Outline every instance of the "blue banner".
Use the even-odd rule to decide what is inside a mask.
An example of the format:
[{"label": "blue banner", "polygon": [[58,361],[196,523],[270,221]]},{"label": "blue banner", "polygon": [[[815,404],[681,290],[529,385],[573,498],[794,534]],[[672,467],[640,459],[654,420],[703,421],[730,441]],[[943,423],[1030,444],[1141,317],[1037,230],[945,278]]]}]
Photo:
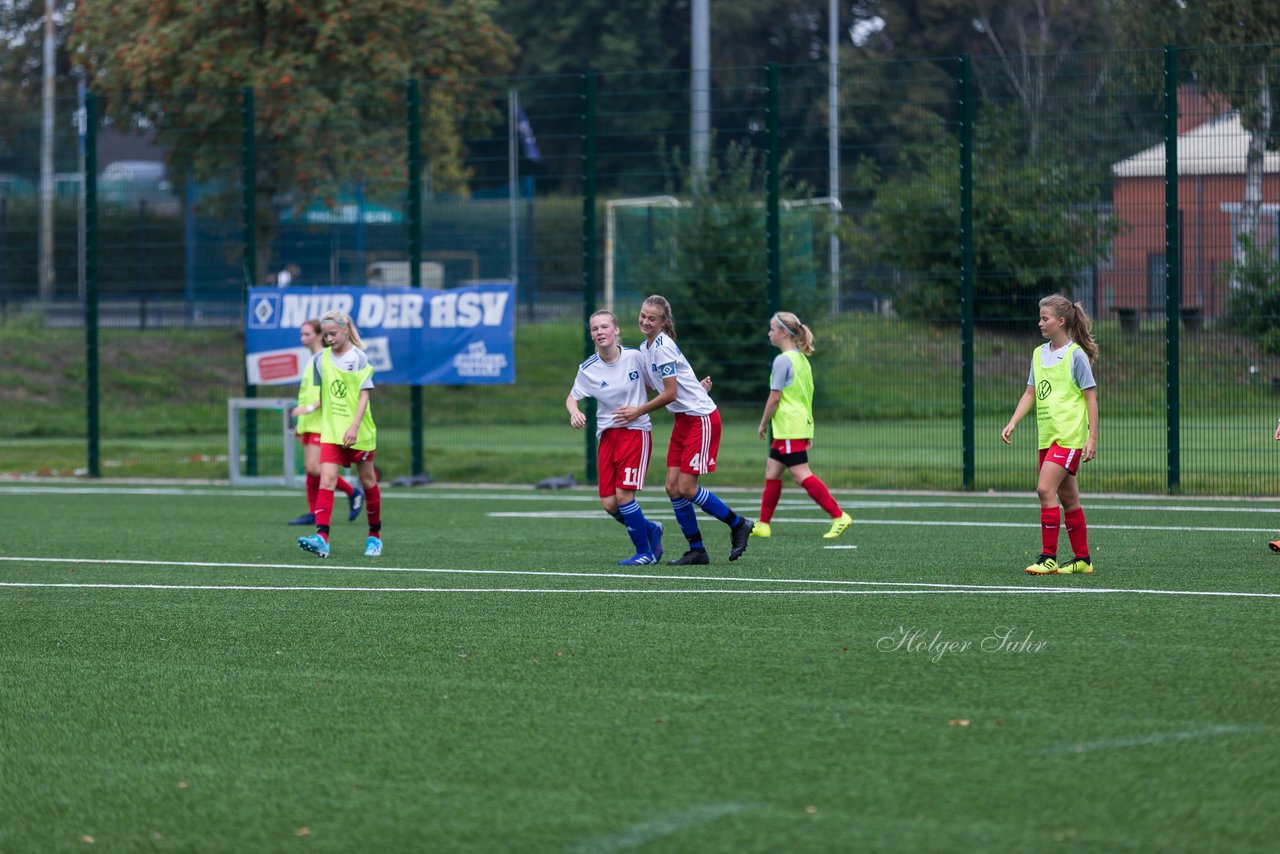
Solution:
[{"label": "blue banner", "polygon": [[515,382],[514,349],[514,287],[508,282],[480,283],[444,290],[407,288],[323,287],[254,288],[249,291],[246,321],[246,358],[249,383],[257,385],[297,383],[311,356],[298,340],[301,324],[336,309],[352,316],[375,370],[374,383],[418,385],[510,384]]}]

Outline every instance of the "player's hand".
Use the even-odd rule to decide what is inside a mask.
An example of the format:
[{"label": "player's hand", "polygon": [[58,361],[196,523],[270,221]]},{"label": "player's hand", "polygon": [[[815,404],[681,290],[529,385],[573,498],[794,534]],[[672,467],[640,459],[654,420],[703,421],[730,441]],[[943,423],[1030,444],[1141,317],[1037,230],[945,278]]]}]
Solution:
[{"label": "player's hand", "polygon": [[343,435],[343,443],[344,447],[349,447],[353,446],[357,438],[357,432],[356,428],[352,427]]},{"label": "player's hand", "polygon": [[699,382],[706,391],[710,391],[713,385],[711,377],[708,375]]},{"label": "player's hand", "polygon": [[1275,439],[1280,442],[1280,424],[1278,424],[1276,430],[1275,435]]},{"label": "player's hand", "polygon": [[768,426],[766,423],[762,422],[758,425],[758,436],[761,440],[766,439]]},{"label": "player's hand", "polygon": [[621,424],[627,424],[637,419],[640,415],[638,407],[633,407],[628,406],[621,407],[615,412],[614,421]]},{"label": "player's hand", "polygon": [[1088,462],[1095,458],[1097,451],[1097,442],[1091,439],[1086,441],[1083,451],[1082,458],[1082,462]]},{"label": "player's hand", "polygon": [[1012,421],[1001,430],[1001,439],[1006,444],[1011,444],[1011,437],[1016,426]]},{"label": "player's hand", "polygon": [[579,411],[571,414],[570,417],[570,426],[576,429],[580,429],[584,427],[586,423],[586,415]]}]

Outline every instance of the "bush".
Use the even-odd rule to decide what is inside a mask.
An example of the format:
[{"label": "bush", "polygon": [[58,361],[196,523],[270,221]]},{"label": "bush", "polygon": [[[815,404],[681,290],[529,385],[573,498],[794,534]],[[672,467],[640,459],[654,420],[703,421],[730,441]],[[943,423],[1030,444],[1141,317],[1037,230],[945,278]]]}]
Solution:
[{"label": "bush", "polygon": [[1255,338],[1261,351],[1270,355],[1280,355],[1280,263],[1274,243],[1259,245],[1247,234],[1239,238],[1243,248],[1242,259],[1228,264],[1225,277],[1232,283],[1227,302],[1227,322],[1239,332]]},{"label": "bush", "polygon": [[[1033,161],[1018,156],[1010,122],[998,120],[983,123],[974,156],[974,317],[977,322],[997,322],[1037,316],[1039,299],[1050,293],[1071,293],[1081,274],[1106,255],[1120,224],[1100,214],[1097,196],[1099,179],[1058,152],[1043,149]],[[902,158],[905,177],[878,190],[868,222],[872,236],[863,240],[883,265],[909,273],[904,284],[886,293],[901,316],[933,321],[957,320],[961,292],[960,181],[956,140],[946,139],[934,144],[914,146]],[[863,184],[879,184],[875,170],[864,171]]]},{"label": "bush", "polygon": [[[679,343],[694,342],[693,367],[700,375],[712,374],[718,402],[760,401],[767,392],[768,367],[772,354],[767,343],[768,301],[768,245],[765,183],[767,176],[762,153],[733,142],[719,159],[713,159],[704,178],[696,181],[686,170],[675,168],[681,182],[677,193],[691,202],[656,221],[654,249],[638,266],[637,279],[650,286],[646,293],[660,293],[671,300]],[[816,302],[816,276],[809,208],[798,212],[783,212],[780,242],[784,309],[807,318]],[[808,195],[805,187],[783,180],[780,192],[785,199]]]}]

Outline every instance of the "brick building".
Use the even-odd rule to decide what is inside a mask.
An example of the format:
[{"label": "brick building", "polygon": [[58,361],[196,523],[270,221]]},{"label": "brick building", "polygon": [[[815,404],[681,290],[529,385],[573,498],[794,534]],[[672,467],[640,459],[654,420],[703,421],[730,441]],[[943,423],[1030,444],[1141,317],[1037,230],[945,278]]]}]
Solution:
[{"label": "brick building", "polygon": [[[1223,272],[1233,256],[1245,181],[1245,165],[1249,139],[1238,114],[1219,98],[1209,97],[1188,86],[1179,92],[1178,188],[1182,251],[1182,304],[1185,309],[1199,309],[1205,318],[1221,314],[1229,285]],[[1135,309],[1138,316],[1163,316],[1165,287],[1165,145],[1160,143],[1112,165],[1114,215],[1127,226],[1115,240],[1111,263],[1100,274],[1102,308],[1112,313],[1125,308]],[[1274,241],[1280,200],[1280,153],[1267,151],[1264,158],[1263,211],[1259,229],[1260,241]]]}]

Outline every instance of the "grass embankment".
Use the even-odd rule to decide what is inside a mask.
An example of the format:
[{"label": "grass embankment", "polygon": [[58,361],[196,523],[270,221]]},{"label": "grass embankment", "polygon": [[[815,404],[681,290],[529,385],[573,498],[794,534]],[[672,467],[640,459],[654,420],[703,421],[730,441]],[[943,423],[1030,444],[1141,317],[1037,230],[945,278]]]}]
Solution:
[{"label": "grass embankment", "polygon": [[[868,315],[848,315],[837,322],[818,324],[816,467],[831,484],[849,487],[956,488],[962,485],[960,346],[955,330]],[[101,449],[104,476],[226,477],[226,400],[242,394],[242,335],[232,330],[105,330],[100,333]],[[427,387],[423,389],[426,467],[438,480],[524,482],[571,472],[585,478],[584,434],[568,429],[562,404],[582,353],[580,321],[575,318],[518,326],[516,340],[517,383],[510,386]],[[1260,355],[1252,342],[1211,331],[1181,339],[1181,484],[1187,491],[1265,493],[1272,489],[1267,460],[1275,398],[1270,377],[1280,376],[1280,360]],[[84,333],[26,321],[7,324],[5,331],[16,370],[0,392],[11,425],[0,445],[0,472],[69,474],[87,464]],[[1096,330],[1103,349],[1097,368],[1102,403],[1103,453],[1086,476],[1091,489],[1159,491],[1166,486],[1166,377],[1162,331],[1155,327],[1134,336],[1105,321]],[[1014,449],[1005,449],[997,437],[1021,391],[1035,337],[980,334],[975,343],[975,477],[978,488],[1027,488],[1035,426],[1025,421]],[[764,446],[755,435],[771,351],[761,343],[761,399],[735,402],[722,399],[725,433],[716,481],[753,485],[763,469]],[[386,476],[409,474],[410,389],[388,385],[376,391],[375,410],[381,433],[379,460]],[[263,473],[279,465],[280,440],[274,415],[259,415],[259,457]],[[689,353],[698,371],[716,374],[715,348],[693,342]],[[260,387],[259,396],[293,396],[292,387]],[[670,420],[663,412],[655,418],[658,435],[664,438]],[[660,440],[654,454],[659,466],[666,443]]]}]

